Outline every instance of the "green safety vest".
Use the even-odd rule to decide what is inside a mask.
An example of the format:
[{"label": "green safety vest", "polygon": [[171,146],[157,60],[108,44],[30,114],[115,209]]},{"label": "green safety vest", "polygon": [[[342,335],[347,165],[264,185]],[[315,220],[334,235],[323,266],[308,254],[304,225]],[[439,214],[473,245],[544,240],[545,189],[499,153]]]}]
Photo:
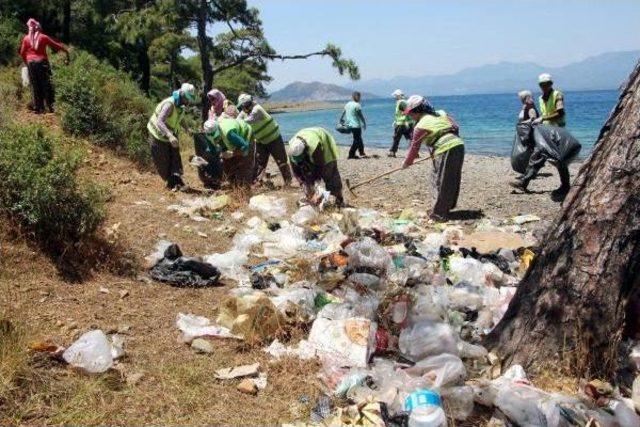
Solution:
[{"label": "green safety vest", "polygon": [[262,144],[268,144],[277,139],[280,135],[279,126],[277,122],[265,111],[263,107],[259,105],[255,105],[254,109],[256,109],[262,113],[263,119],[260,120],[254,123],[249,124],[252,130],[256,142]]},{"label": "green safety vest", "polygon": [[230,118],[221,118],[218,123],[220,128],[220,135],[223,143],[226,150],[231,151],[238,149],[239,148],[235,146],[229,141],[228,136],[229,132],[234,131],[248,142],[251,143],[252,136],[252,132],[251,128],[248,124],[241,120]]},{"label": "green safety vest", "polygon": [[174,105],[174,107],[166,122],[167,127],[175,134],[179,131],[179,127],[185,111],[181,108],[175,105],[175,101],[173,97],[168,97],[159,103],[156,107],[152,115],[147,124],[147,128],[153,137],[161,141],[168,142],[168,138],[162,133],[158,127],[158,117],[164,105],[168,102]]},{"label": "green safety vest", "polygon": [[[556,103],[558,98],[563,96],[562,92],[557,90],[553,90],[546,102],[544,100],[542,96],[539,97],[539,103],[542,117],[556,113]],[[566,123],[565,119],[566,113],[565,111],[565,116],[549,120],[547,119],[543,119],[543,123],[549,125],[561,127],[565,127]]]},{"label": "green safety vest", "polygon": [[409,127],[412,123],[412,119],[408,116],[404,114],[404,107],[406,107],[406,100],[402,99],[397,100],[394,118],[394,126],[404,126]]},{"label": "green safety vest", "polygon": [[435,155],[439,155],[457,146],[464,145],[463,140],[457,136],[451,133],[453,127],[447,116],[446,112],[439,110],[437,116],[426,114],[420,119],[416,125],[416,129],[423,129],[429,131],[429,132],[423,140],[422,142],[429,146],[433,146],[435,149]]},{"label": "green safety vest", "polygon": [[308,156],[310,161],[314,164],[313,155],[317,148],[322,150],[325,164],[332,162],[337,161],[338,157],[338,150],[337,145],[333,137],[325,130],[319,127],[309,128],[300,130],[294,137],[300,137],[305,141],[308,148]]}]

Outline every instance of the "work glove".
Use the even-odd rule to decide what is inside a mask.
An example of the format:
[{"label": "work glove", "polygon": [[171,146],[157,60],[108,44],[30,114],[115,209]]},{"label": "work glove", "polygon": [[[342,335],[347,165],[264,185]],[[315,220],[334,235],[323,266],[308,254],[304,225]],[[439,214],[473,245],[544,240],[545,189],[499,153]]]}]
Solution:
[{"label": "work glove", "polygon": [[541,124],[543,119],[541,118],[543,117],[539,117],[537,118],[532,121],[532,125],[536,125]]},{"label": "work glove", "polygon": [[179,147],[179,143],[178,139],[174,136],[173,135],[169,137],[169,142],[172,147],[177,148]]}]

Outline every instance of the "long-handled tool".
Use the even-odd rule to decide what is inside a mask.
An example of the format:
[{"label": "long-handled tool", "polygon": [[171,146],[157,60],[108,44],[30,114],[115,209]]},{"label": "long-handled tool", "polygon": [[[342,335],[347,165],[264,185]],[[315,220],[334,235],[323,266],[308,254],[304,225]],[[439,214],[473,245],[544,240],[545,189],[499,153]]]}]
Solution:
[{"label": "long-handled tool", "polygon": [[[357,197],[353,190],[364,185],[368,184],[381,178],[402,170],[403,170],[402,166],[385,172],[375,176],[366,180],[350,186],[350,180],[348,179],[345,180],[348,191],[355,197]],[[421,159],[413,163],[413,165],[426,161],[433,159],[433,154],[429,156]]]}]

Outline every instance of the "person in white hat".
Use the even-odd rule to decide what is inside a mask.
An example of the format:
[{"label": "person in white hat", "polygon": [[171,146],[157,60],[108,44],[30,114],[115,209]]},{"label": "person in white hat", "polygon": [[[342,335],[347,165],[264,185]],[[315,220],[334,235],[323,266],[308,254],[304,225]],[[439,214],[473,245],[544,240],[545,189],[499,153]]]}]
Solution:
[{"label": "person in white hat", "polygon": [[256,153],[255,174],[254,179],[258,180],[267,168],[270,155],[277,164],[284,181],[285,186],[289,186],[292,180],[292,176],[283,139],[281,135],[278,123],[274,120],[272,116],[248,94],[241,94],[238,98],[238,109],[241,111],[237,118],[243,120],[251,126],[256,143]]},{"label": "person in white hat", "polygon": [[399,143],[403,136],[404,136],[406,140],[410,142],[414,123],[410,117],[404,114],[404,111],[406,107],[406,100],[405,95],[402,90],[397,89],[391,94],[396,100],[396,107],[395,109],[393,126],[394,130],[392,144],[391,148],[388,154],[389,157],[396,157],[396,154],[399,147]]},{"label": "person in white hat", "polygon": [[429,217],[437,221],[446,219],[450,211],[456,207],[459,194],[462,168],[464,160],[464,142],[459,136],[459,128],[456,122],[442,110],[436,111],[425,97],[413,94],[407,101],[407,105],[404,113],[410,116],[416,123],[413,133],[411,146],[402,167],[407,168],[412,165],[418,154],[421,144],[425,143],[429,148],[434,158],[432,179],[436,192],[436,200]]},{"label": "person in white hat", "polygon": [[182,126],[185,106],[196,102],[196,89],[191,83],[183,83],[179,89],[173,92],[171,96],[161,101],[156,107],[147,124],[152,157],[158,173],[166,183],[168,189],[184,189],[185,185],[182,179],[183,170],[177,134]]},{"label": "person in white hat", "polygon": [[531,92],[527,90],[523,90],[518,93],[518,96],[523,106],[519,114],[518,121],[519,123],[530,122],[538,118],[538,112],[536,108],[533,96]]},{"label": "person in white hat", "polygon": [[538,81],[542,94],[539,99],[540,112],[541,116],[537,119],[533,121],[534,125],[540,123],[553,126],[565,127],[566,123],[566,117],[564,103],[564,96],[562,92],[553,88],[553,80],[551,75],[547,73],[544,73],[539,76]]},{"label": "person in white hat", "polygon": [[288,153],[294,175],[299,182],[309,202],[316,205],[321,201],[314,193],[314,184],[322,179],[327,190],[335,197],[338,206],[344,206],[342,191],[342,182],[337,163],[338,155],[338,148],[332,135],[324,129],[319,127],[301,129],[288,143]]}]

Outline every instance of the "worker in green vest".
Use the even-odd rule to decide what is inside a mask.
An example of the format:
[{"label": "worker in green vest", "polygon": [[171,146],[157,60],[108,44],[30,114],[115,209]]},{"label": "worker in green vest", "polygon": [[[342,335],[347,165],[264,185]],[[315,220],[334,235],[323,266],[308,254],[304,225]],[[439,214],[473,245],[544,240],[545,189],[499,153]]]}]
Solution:
[{"label": "worker in green vest", "polygon": [[462,168],[464,160],[464,142],[459,136],[459,128],[456,122],[442,110],[436,111],[426,98],[418,95],[413,95],[408,99],[405,114],[409,115],[416,123],[413,133],[411,146],[402,167],[407,168],[412,165],[418,154],[421,144],[425,143],[429,148],[433,157],[433,172],[432,179],[436,195],[436,201],[430,215],[433,220],[441,221],[446,219],[450,211],[456,207],[459,194]]},{"label": "worker in green vest", "polygon": [[279,169],[284,181],[285,186],[290,186],[292,179],[291,169],[288,161],[285,146],[280,132],[278,123],[272,117],[262,106],[255,102],[252,96],[247,94],[241,94],[238,98],[238,108],[240,111],[238,118],[249,124],[252,130],[256,145],[255,174],[254,179],[258,179],[264,172],[268,164],[269,156],[273,157]]},{"label": "worker in green vest", "polygon": [[161,101],[156,107],[147,124],[152,157],[158,173],[166,183],[168,189],[183,189],[185,185],[182,179],[183,170],[177,135],[182,125],[185,106],[196,101],[195,87],[191,84],[185,82],[179,90],[174,91],[171,96]]},{"label": "worker in green vest", "polygon": [[539,76],[539,84],[542,94],[539,99],[539,102],[541,117],[533,121],[534,124],[541,123],[547,125],[562,127],[565,127],[566,123],[566,116],[564,106],[564,96],[562,92],[553,88],[552,75],[544,73]]},{"label": "worker in green vest", "polygon": [[406,99],[404,94],[399,88],[392,93],[396,101],[393,126],[394,130],[392,146],[388,154],[389,157],[396,157],[396,154],[399,147],[399,143],[403,136],[410,143],[413,129],[413,122],[411,118],[403,113],[406,107]]},{"label": "worker in green vest", "polygon": [[223,178],[228,180],[232,185],[249,189],[253,181],[255,156],[255,145],[250,126],[243,121],[235,118],[228,118],[223,116],[216,120],[210,120],[206,122],[205,132],[207,133],[208,137],[219,150],[222,161]]},{"label": "worker in green vest", "polygon": [[338,154],[338,149],[335,141],[331,134],[324,129],[319,127],[301,129],[288,143],[288,152],[292,167],[293,173],[299,182],[307,198],[312,204],[317,205],[322,201],[321,195],[315,194],[315,184],[322,179],[326,188],[336,199],[337,206],[344,206],[344,201],[342,193],[342,182],[337,164]]}]

